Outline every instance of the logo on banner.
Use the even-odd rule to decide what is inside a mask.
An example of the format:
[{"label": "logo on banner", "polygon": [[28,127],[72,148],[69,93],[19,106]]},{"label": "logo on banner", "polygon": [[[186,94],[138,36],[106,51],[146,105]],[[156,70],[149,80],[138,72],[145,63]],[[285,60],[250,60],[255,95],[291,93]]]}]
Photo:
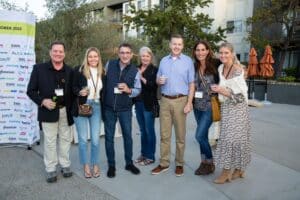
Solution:
[{"label": "logo on banner", "polygon": [[17,44],[11,44],[11,48],[21,48],[21,45]]},{"label": "logo on banner", "polygon": [[[5,70],[0,70],[0,74],[14,74],[14,71],[5,71]],[[1,59],[1,58],[0,58]],[[1,60],[0,60],[1,61]]]},{"label": "logo on banner", "polygon": [[2,114],[2,118],[4,119],[5,118],[12,118],[13,116],[13,114]]}]

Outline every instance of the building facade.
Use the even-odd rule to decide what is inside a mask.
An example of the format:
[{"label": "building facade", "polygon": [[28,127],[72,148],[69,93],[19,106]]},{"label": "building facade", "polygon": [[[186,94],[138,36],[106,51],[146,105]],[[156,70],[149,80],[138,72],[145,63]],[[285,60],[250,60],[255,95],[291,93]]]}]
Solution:
[{"label": "building facade", "polygon": [[[248,61],[248,53],[250,49],[250,44],[245,40],[247,33],[246,19],[252,16],[253,10],[253,0],[214,0],[209,7],[201,8],[196,9],[195,12],[201,12],[209,15],[214,21],[212,27],[213,31],[217,29],[220,25],[223,28],[227,27],[231,27],[232,29],[226,33],[226,40],[234,45],[238,58],[242,61]],[[143,32],[143,27],[131,27],[127,30],[125,26],[122,23],[122,15],[130,15],[130,4],[134,4],[137,10],[142,9],[146,9],[153,8],[155,5],[162,6],[165,0],[134,0],[130,1],[126,0],[100,0],[95,2],[94,16],[98,16],[101,21],[114,23],[120,26],[120,31],[122,31],[124,38],[131,37],[139,37]]]},{"label": "building facade", "polygon": [[200,8],[195,12],[201,12],[209,15],[213,19],[214,19],[212,27],[213,30],[216,30],[219,26],[223,28],[231,28],[226,33],[226,40],[234,45],[237,56],[240,61],[244,62],[248,61],[248,53],[250,49],[250,42],[246,41],[247,35],[247,29],[250,27],[247,27],[246,22],[247,18],[252,16],[253,12],[253,0],[214,0],[208,8]]}]

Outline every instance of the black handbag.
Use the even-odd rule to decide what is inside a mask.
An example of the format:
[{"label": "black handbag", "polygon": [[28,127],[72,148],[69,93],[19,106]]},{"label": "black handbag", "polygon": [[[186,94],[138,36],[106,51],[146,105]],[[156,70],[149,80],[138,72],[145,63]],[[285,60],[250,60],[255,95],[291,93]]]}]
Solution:
[{"label": "black handbag", "polygon": [[157,102],[158,103],[154,103],[152,107],[152,113],[155,118],[159,117],[160,107],[159,103]]}]

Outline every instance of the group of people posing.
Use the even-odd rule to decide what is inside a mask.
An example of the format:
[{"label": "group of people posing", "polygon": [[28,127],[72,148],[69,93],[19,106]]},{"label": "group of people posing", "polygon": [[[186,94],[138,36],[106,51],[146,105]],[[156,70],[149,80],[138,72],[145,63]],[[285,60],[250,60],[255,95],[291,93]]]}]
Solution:
[{"label": "group of people posing", "polygon": [[[176,141],[175,176],[182,176],[184,172],[184,158],[187,114],[193,110],[197,125],[195,132],[195,137],[199,144],[201,161],[199,166],[195,171],[195,175],[207,175],[215,172],[215,164],[224,170],[214,182],[220,184],[240,177],[244,177],[246,168],[250,161],[250,128],[249,113],[247,103],[247,87],[244,77],[244,71],[235,54],[233,47],[230,43],[220,44],[219,59],[215,58],[208,42],[200,41],[195,44],[192,54],[193,59],[182,53],[184,46],[183,36],[179,35],[172,35],[169,42],[170,54],[161,59],[158,69],[153,63],[154,56],[150,48],[142,47],[139,52],[139,64],[137,68],[131,61],[133,54],[131,45],[127,43],[121,44],[118,49],[118,59],[109,61],[103,67],[100,51],[94,47],[87,49],[85,56],[81,65],[73,69],[64,63],[65,53],[65,45],[61,42],[53,42],[50,47],[50,62],[34,65],[28,87],[27,94],[38,106],[38,119],[41,123],[44,135],[44,161],[47,177],[47,182],[57,182],[57,165],[60,164],[63,177],[72,177],[69,154],[72,139],[70,127],[74,122],[78,133],[80,162],[83,167],[84,177],[89,178],[96,178],[100,176],[99,157],[99,144],[100,122],[104,121],[106,155],[108,164],[107,177],[112,178],[116,176],[116,166],[114,144],[115,125],[119,121],[122,133],[124,146],[125,169],[136,175],[141,173],[135,164],[147,165],[155,163],[156,142],[155,119],[159,114],[160,128],[160,155],[159,164],[150,172],[154,175],[167,171],[170,166],[170,156],[172,129],[174,125]],[[216,150],[214,154],[208,141],[208,130],[212,123],[212,107],[210,102],[212,96],[218,96],[221,103],[221,130]],[[135,105],[136,118],[138,122],[141,134],[141,153],[133,162],[132,125],[132,105]],[[92,109],[92,115],[87,117],[79,114],[78,110],[81,104],[88,104]],[[161,90],[161,98],[159,103],[157,97],[157,90],[159,86]],[[91,139],[90,152],[88,152],[88,131]],[[56,147],[58,137],[58,151]]]}]

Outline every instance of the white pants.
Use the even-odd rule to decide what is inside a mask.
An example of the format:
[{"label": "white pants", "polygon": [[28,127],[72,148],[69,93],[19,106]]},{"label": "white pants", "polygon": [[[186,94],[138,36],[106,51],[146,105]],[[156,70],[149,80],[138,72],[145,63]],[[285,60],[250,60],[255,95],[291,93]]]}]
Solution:
[{"label": "white pants", "polygon": [[[69,153],[72,139],[70,126],[68,124],[66,111],[65,107],[59,110],[59,122],[42,122],[42,127],[44,135],[44,161],[46,172],[51,172],[56,171],[56,166],[58,163],[64,168],[70,166],[71,162],[70,163]],[[58,138],[58,152],[56,147],[57,145],[57,136]]]}]

